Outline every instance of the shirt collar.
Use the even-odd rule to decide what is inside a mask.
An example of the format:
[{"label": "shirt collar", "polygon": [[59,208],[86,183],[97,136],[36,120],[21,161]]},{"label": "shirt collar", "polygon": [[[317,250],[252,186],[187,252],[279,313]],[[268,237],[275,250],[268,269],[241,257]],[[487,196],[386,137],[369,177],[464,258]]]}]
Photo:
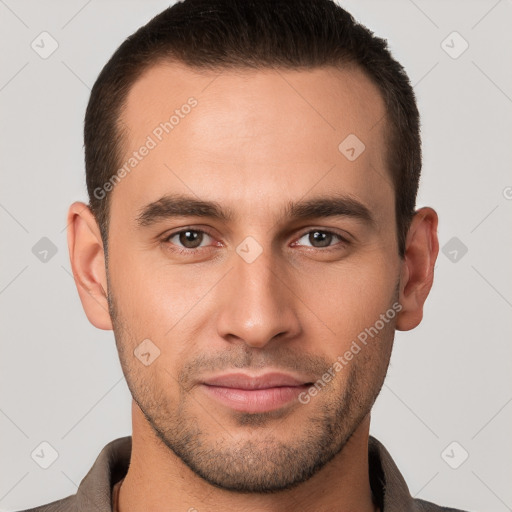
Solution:
[{"label": "shirt collar", "polygon": [[85,510],[92,512],[112,512],[112,488],[116,482],[120,480],[126,475],[129,466],[132,444],[132,436],[126,436],[114,440],[108,443],[101,451],[93,465],[81,482],[76,494],[76,508],[78,511]]},{"label": "shirt collar", "polygon": [[370,435],[368,443],[369,470],[370,484],[371,488],[381,512],[402,512],[406,510],[413,512],[417,510],[417,505],[411,496],[407,484],[386,448],[377,439]]}]

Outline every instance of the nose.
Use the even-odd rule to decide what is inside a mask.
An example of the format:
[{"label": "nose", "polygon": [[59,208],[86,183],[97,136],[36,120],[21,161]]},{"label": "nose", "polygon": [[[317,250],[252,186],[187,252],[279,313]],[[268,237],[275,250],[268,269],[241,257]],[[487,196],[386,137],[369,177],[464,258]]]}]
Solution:
[{"label": "nose", "polygon": [[270,254],[270,250],[264,250],[255,260],[249,263],[236,253],[233,257],[233,266],[222,286],[218,304],[217,329],[220,336],[229,341],[242,340],[248,346],[255,348],[262,348],[277,337],[282,341],[296,336],[301,332],[301,328],[296,307],[300,302],[298,298],[293,291],[293,286],[287,274],[284,262],[279,261]]}]

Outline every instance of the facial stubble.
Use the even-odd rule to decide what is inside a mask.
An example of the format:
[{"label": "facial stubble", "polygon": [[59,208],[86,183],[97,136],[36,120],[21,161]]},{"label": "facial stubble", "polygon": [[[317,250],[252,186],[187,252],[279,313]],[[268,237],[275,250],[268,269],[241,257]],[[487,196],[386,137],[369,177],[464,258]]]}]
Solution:
[{"label": "facial stubble", "polygon": [[[238,493],[275,493],[293,488],[312,477],[340,453],[371,409],[382,387],[387,371],[394,337],[395,321],[390,321],[385,327],[341,372],[346,372],[344,379],[335,378],[307,404],[296,403],[284,411],[250,414],[237,411],[221,414],[215,405],[201,397],[188,385],[191,381],[190,370],[201,366],[204,357],[183,366],[177,378],[161,365],[143,366],[132,353],[138,343],[117,307],[112,288],[109,283],[108,304],[122,369],[134,400],[159,440],[166,447],[197,475],[212,486]],[[277,363],[286,360],[286,365],[274,364],[273,367],[290,367],[295,357],[295,368],[310,371],[313,367],[316,374],[320,375],[334,364],[322,358],[299,358],[295,352],[284,350],[285,358],[274,359]],[[255,363],[254,352],[245,347],[225,353],[219,360],[230,361],[229,368],[253,368],[263,365]],[[172,401],[164,392],[171,386],[178,388],[178,401]],[[398,295],[396,290],[392,303],[396,302]]]}]

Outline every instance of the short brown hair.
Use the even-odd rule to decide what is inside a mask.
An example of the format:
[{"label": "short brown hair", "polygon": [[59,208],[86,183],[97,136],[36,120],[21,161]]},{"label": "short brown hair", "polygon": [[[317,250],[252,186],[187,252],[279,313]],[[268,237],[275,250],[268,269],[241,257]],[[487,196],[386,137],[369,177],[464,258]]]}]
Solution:
[{"label": "short brown hair", "polygon": [[353,64],[358,65],[378,87],[386,104],[387,166],[395,191],[395,208],[399,255],[404,256],[406,235],[414,212],[421,168],[421,144],[419,118],[414,91],[403,68],[391,55],[386,41],[355,21],[351,15],[331,0],[185,0],[167,8],[125,40],[103,68],[93,87],[85,115],[84,135],[86,178],[90,207],[98,223],[106,254],[108,249],[109,195],[99,198],[95,192],[109,181],[120,165],[122,136],[118,121],[129,90],[134,83],[149,66],[166,59],[182,62],[192,67],[216,70],[230,68],[250,68],[309,69],[322,66],[339,66]]}]

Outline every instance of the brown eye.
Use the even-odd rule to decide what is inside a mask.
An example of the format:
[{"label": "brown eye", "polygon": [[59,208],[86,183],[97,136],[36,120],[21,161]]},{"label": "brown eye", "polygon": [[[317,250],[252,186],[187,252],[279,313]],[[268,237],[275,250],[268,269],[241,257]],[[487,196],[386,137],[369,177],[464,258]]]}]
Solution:
[{"label": "brown eye", "polygon": [[179,233],[179,242],[185,246],[183,247],[190,248],[195,248],[199,246],[202,240],[202,233],[196,231],[189,230]]},{"label": "brown eye", "polygon": [[[204,240],[205,236],[207,237],[211,236],[200,230],[186,229],[174,233],[165,238],[164,242],[169,243],[176,246],[177,250],[183,249],[187,249],[191,250],[201,248],[201,244]],[[175,239],[175,241],[171,240]]]},{"label": "brown eye", "polygon": [[331,247],[337,244],[332,244],[333,241],[342,242],[342,245],[348,243],[345,239],[339,235],[335,233],[330,231],[314,229],[316,230],[311,230],[303,234],[299,240],[304,239],[308,241],[310,245],[303,243],[299,244],[307,247],[320,248],[327,248]]},{"label": "brown eye", "polygon": [[314,246],[318,243],[316,246],[323,247],[329,246],[333,238],[333,234],[331,233],[319,231],[313,231],[309,233],[309,240]]}]

